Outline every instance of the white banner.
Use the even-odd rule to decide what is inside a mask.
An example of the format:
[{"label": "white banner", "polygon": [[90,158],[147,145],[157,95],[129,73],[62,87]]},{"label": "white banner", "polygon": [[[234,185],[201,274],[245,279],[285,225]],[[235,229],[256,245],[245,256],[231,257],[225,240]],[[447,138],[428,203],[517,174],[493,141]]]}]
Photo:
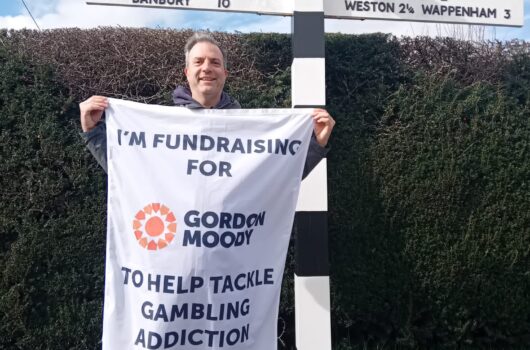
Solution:
[{"label": "white banner", "polygon": [[180,107],[155,106],[111,99],[107,111],[108,199],[108,227],[103,339],[103,350],[130,349],[233,349],[276,350],[277,336],[277,319],[282,275],[304,163],[312,130],[311,110],[191,110]]}]

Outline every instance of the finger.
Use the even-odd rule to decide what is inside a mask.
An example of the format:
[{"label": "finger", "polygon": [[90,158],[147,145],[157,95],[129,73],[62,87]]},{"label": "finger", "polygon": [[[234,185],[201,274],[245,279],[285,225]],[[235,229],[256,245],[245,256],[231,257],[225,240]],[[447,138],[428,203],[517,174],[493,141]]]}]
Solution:
[{"label": "finger", "polygon": [[106,97],[100,96],[93,96],[87,100],[87,102],[94,103],[108,103],[108,99]]},{"label": "finger", "polygon": [[103,100],[101,101],[92,101],[88,100],[81,103],[80,102],[80,107],[84,109],[88,109],[88,110],[92,109],[96,107],[100,107],[102,106],[106,108],[107,106],[108,108],[108,102]]},{"label": "finger", "polygon": [[99,99],[95,99],[89,102],[91,103],[104,104],[108,104],[108,100],[106,98],[103,98]]},{"label": "finger", "polygon": [[97,99],[101,100],[102,99],[106,100],[107,98],[107,97],[99,95],[94,95],[89,98],[90,99]]},{"label": "finger", "polygon": [[329,116],[322,114],[318,114],[320,115],[315,115],[313,118],[313,120],[317,120],[323,118],[329,118]]},{"label": "finger", "polygon": [[94,103],[91,105],[96,106],[108,107],[108,103],[104,102],[96,102],[98,103]]},{"label": "finger", "polygon": [[331,122],[331,118],[327,117],[317,117],[319,118],[315,118],[314,121],[318,123],[329,123]]},{"label": "finger", "polygon": [[98,111],[102,111],[106,109],[106,107],[104,106],[92,106],[89,110],[89,111],[93,111],[97,110]]},{"label": "finger", "polygon": [[323,119],[321,118],[327,119],[334,122],[334,119],[331,117],[332,116],[326,113],[323,114],[320,114],[314,117],[313,119]]}]

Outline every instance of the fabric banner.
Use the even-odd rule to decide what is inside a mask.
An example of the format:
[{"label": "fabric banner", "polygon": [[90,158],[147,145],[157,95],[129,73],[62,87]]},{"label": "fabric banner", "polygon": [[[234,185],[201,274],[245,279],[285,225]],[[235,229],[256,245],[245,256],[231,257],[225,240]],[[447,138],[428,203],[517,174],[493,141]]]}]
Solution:
[{"label": "fabric banner", "polygon": [[106,112],[108,171],[108,224],[103,336],[103,350],[132,349],[239,349],[272,350],[277,348],[277,320],[282,276],[302,173],[312,130],[311,109],[225,110],[192,110],[181,107],[156,106],[112,99]]}]

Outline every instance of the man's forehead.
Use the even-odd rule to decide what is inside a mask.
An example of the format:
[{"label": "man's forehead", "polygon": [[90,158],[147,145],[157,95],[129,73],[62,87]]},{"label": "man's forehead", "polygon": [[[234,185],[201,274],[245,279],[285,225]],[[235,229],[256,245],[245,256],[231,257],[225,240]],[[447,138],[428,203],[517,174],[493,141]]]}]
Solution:
[{"label": "man's forehead", "polygon": [[195,44],[191,50],[190,51],[190,56],[194,58],[197,57],[211,57],[222,58],[222,53],[220,49],[220,48],[213,44],[208,42],[200,42],[196,44]]}]

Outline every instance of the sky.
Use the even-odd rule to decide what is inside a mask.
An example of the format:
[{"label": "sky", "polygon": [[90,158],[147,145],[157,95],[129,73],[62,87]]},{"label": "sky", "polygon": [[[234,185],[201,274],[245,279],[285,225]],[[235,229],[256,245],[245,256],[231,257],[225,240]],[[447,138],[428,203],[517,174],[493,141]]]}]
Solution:
[{"label": "sky", "polygon": [[[141,27],[205,30],[231,32],[269,32],[290,33],[291,27],[290,17],[275,16],[182,10],[134,8],[86,5],[84,0],[25,0],[38,25],[42,29],[62,28],[67,27],[90,28],[101,26]],[[335,32],[356,34],[377,32],[390,33],[399,37],[424,35],[433,36],[451,36],[463,39],[475,39],[479,38],[502,41],[515,39],[530,40],[530,16],[525,12],[525,24],[522,28],[502,27],[488,27],[461,25],[368,20],[364,21],[352,20],[338,20],[326,19],[325,26],[326,32]],[[37,28],[21,0],[0,0],[0,28],[19,29],[26,28],[33,29]],[[526,8],[530,9],[530,0],[524,0]]]}]

